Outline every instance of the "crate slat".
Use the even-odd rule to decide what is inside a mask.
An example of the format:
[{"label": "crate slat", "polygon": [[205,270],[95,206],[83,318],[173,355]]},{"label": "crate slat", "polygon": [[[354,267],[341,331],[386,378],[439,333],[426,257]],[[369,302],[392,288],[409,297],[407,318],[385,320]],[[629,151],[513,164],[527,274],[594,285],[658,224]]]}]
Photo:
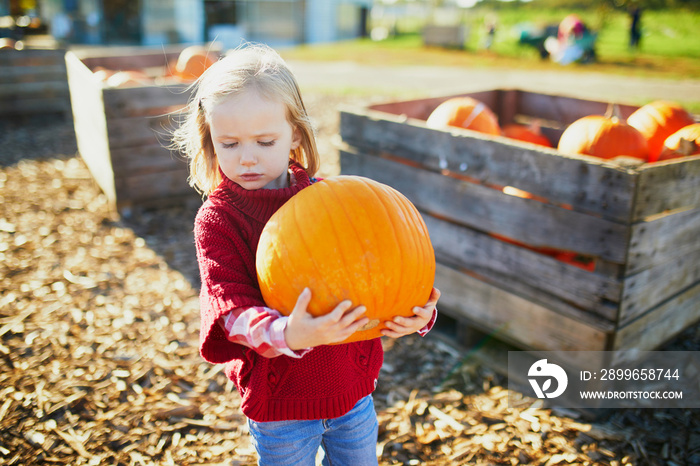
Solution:
[{"label": "crate slat", "polygon": [[649,221],[632,224],[628,259],[627,264],[627,275],[634,274],[673,258],[677,258],[700,249],[700,208],[670,213]]},{"label": "crate slat", "polygon": [[0,54],[0,66],[4,68],[7,67],[28,67],[52,65],[63,65],[65,49],[25,49],[20,51],[8,51]]},{"label": "crate slat", "polygon": [[19,100],[23,98],[30,97],[35,99],[44,97],[51,98],[61,96],[67,99],[69,94],[67,82],[53,81],[37,81],[33,82],[28,82],[5,84],[0,84],[0,100],[10,99]]},{"label": "crate slat", "polygon": [[68,80],[71,91],[70,95],[78,150],[96,181],[111,203],[116,203],[116,194],[110,152],[108,143],[106,122],[101,84],[88,69],[73,53],[69,52],[65,56],[68,73]]},{"label": "crate slat", "polygon": [[[95,68],[100,67],[112,70],[126,70],[139,69],[157,66],[164,66],[176,60],[184,47],[177,45],[173,45],[157,49],[138,47],[106,47],[93,50],[75,51],[77,57],[89,68],[94,71]],[[219,50],[215,48],[211,51],[218,54]]]},{"label": "crate slat", "polygon": [[187,162],[179,155],[170,151],[161,145],[157,144],[143,145],[135,148],[131,147],[125,148],[116,148],[111,150],[111,156],[113,163],[115,178],[127,178],[136,173],[141,175],[173,170],[187,170]]},{"label": "crate slat", "polygon": [[423,218],[428,228],[436,254],[444,262],[470,270],[477,274],[505,284],[520,282],[537,290],[541,290],[576,306],[584,308],[612,322],[616,319],[617,311],[610,303],[619,302],[622,287],[619,281],[614,278],[592,273],[570,264],[563,263],[551,257],[498,240],[488,235],[424,214]]},{"label": "crate slat", "polygon": [[67,95],[48,98],[38,98],[6,99],[0,100],[0,115],[10,116],[11,115],[34,115],[46,113],[70,113],[70,102]]},{"label": "crate slat", "polygon": [[[604,115],[607,111],[610,103],[606,102],[594,101],[565,96],[543,94],[523,91],[519,91],[517,102],[517,113],[545,120],[557,121],[562,129],[584,116],[593,115]],[[635,111],[637,107],[623,104],[617,104],[620,118],[625,119]]]},{"label": "crate slat", "polygon": [[145,173],[141,173],[126,177],[115,178],[116,191],[128,193],[128,196],[124,196],[118,203],[118,208],[129,207],[136,205],[147,205],[154,203],[165,205],[166,201],[170,205],[183,203],[188,199],[192,198],[195,192],[187,183],[188,172],[186,168],[173,170]]},{"label": "crate slat", "polygon": [[[443,294],[440,300],[441,311],[458,318],[474,321],[489,329],[495,336],[524,343],[533,349],[572,351],[605,351],[607,344],[607,336],[614,328],[597,321],[572,317],[554,312],[548,307],[521,296],[500,289],[494,286],[438,263],[436,271],[436,285]],[[553,338],[546,342],[542,340],[543,333]],[[469,290],[469,298],[463,298],[464,290]]]},{"label": "crate slat", "polygon": [[11,84],[25,82],[41,82],[62,81],[65,85],[67,90],[66,68],[64,63],[49,65],[23,67],[25,66],[10,66],[4,67],[0,79],[0,84]]},{"label": "crate slat", "polygon": [[647,349],[656,348],[700,319],[700,284],[696,284],[683,292],[667,300],[656,308],[621,328],[617,332],[613,349],[617,350],[634,349]]},{"label": "crate slat", "polygon": [[655,215],[665,211],[700,206],[700,189],[698,189],[698,180],[700,180],[700,155],[682,159],[674,159],[667,162],[643,165],[639,170],[639,182],[638,193],[633,216],[634,220],[642,220],[646,217]]},{"label": "crate slat", "polygon": [[124,118],[111,118],[107,120],[109,143],[110,147],[115,148],[129,148],[159,144],[166,146],[170,144],[169,135],[173,127],[173,115],[160,115],[158,116],[144,116]]},{"label": "crate slat", "polygon": [[186,84],[170,84],[161,86],[147,86],[123,88],[104,89],[105,110],[108,119],[150,116],[159,117],[181,109],[186,105],[189,95]]},{"label": "crate slat", "polygon": [[670,259],[663,263],[626,278],[624,282],[624,295],[620,308],[620,321],[623,325],[649,310],[658,304],[672,297],[684,289],[700,281],[700,250],[696,250]]}]

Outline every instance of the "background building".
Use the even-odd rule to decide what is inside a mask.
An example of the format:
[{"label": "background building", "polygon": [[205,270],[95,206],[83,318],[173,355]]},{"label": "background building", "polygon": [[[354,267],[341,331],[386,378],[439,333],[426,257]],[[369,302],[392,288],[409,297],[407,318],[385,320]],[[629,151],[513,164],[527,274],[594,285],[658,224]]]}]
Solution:
[{"label": "background building", "polygon": [[239,44],[241,40],[265,42],[273,46],[328,42],[359,37],[367,34],[367,21],[373,0],[0,0],[0,16],[16,16],[26,15],[40,20],[49,34],[66,43],[155,45],[181,43],[194,43],[217,40],[228,48]]}]

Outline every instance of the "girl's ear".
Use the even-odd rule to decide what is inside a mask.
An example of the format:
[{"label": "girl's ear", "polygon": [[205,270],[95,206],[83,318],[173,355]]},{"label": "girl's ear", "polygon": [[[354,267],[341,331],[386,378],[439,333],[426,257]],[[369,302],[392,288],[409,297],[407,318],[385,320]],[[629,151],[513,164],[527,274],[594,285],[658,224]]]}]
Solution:
[{"label": "girl's ear", "polygon": [[301,132],[298,127],[294,127],[293,133],[292,136],[292,143],[291,150],[296,150],[301,144],[302,140],[302,136]]}]

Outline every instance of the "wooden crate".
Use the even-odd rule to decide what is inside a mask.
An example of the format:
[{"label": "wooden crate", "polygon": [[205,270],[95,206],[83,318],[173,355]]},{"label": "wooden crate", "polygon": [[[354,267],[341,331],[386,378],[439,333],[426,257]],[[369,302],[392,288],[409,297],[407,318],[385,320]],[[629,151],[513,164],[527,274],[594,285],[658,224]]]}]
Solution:
[{"label": "wooden crate", "polygon": [[66,68],[64,57],[65,49],[34,49],[28,48],[21,50],[6,50],[0,51],[0,102],[0,117],[12,117],[36,115],[51,113],[60,113],[66,116],[70,116],[70,102]]},{"label": "wooden crate", "polygon": [[[630,166],[585,156],[568,156],[551,149],[459,129],[438,130],[427,128],[424,120],[445,97],[383,104],[341,111],[341,173],[367,176],[397,188],[414,202],[427,222],[438,260],[437,285],[443,293],[440,304],[442,312],[524,348],[549,351],[607,351],[655,348],[700,318],[700,178],[700,156],[680,160]],[[540,119],[544,132],[556,143],[566,125],[587,114],[604,114],[608,103],[512,90],[492,90],[469,95],[482,101],[497,113],[501,124]],[[541,253],[544,248],[572,252],[594,262],[594,272]],[[501,188],[509,186],[535,195],[536,199],[509,195]],[[621,104],[620,112],[624,118],[636,108]]]},{"label": "wooden crate", "polygon": [[153,49],[133,47],[130,48],[102,49],[67,53],[65,57],[78,150],[98,184],[113,206],[121,213],[133,206],[152,207],[179,203],[199,196],[187,183],[188,167],[183,157],[167,148],[170,143],[169,134],[178,117],[178,111],[184,107],[189,97],[188,84],[164,80],[161,84],[116,88],[106,87],[93,71],[100,67],[110,70],[144,70],[155,76],[160,76],[177,58],[183,47]]}]

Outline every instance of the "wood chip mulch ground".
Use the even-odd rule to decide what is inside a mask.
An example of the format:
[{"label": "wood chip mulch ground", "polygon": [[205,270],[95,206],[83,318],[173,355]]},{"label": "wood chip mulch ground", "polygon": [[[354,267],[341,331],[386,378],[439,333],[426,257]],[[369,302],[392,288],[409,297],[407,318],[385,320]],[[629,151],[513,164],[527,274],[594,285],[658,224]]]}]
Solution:
[{"label": "wood chip mulch ground", "polygon": [[[119,218],[108,206],[76,151],[71,121],[45,118],[20,122],[0,121],[0,383],[0,464],[143,465],[256,464],[239,405],[239,396],[218,367],[205,363],[198,354],[198,279],[191,232],[194,207],[147,211],[134,210],[129,218]],[[386,359],[375,398],[380,424],[378,451],[381,465],[558,465],[579,464],[700,465],[700,412],[696,410],[612,409],[591,419],[583,413],[554,411],[543,407],[509,408],[505,378],[437,331],[425,338],[414,337],[385,341]],[[344,99],[318,95],[310,106],[317,119],[328,122],[318,131],[326,148],[338,130],[332,105]],[[671,350],[700,350],[700,327],[692,327],[668,345]]]}]

